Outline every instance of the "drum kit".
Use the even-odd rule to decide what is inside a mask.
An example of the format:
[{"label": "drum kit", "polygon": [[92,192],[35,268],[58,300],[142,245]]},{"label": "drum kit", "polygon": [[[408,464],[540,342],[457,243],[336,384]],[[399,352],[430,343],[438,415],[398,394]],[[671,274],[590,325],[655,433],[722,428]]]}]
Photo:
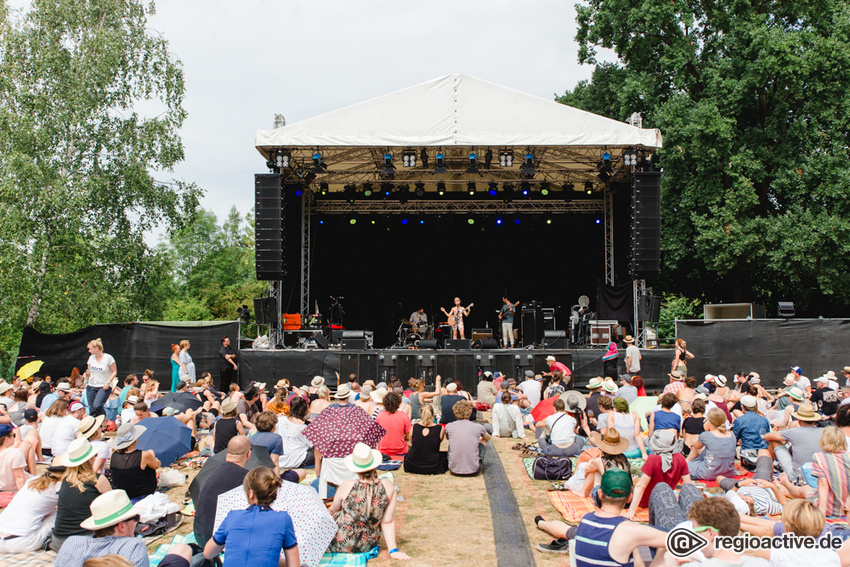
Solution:
[{"label": "drum kit", "polygon": [[418,348],[420,339],[431,339],[434,332],[433,325],[426,323],[422,323],[415,325],[406,319],[399,319],[400,324],[397,330],[397,339],[396,346],[403,348]]}]

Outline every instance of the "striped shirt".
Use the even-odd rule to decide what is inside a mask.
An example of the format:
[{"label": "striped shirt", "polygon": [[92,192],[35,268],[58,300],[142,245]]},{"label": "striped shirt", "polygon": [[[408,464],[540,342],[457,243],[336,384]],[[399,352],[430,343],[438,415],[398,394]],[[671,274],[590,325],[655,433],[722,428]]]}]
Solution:
[{"label": "striped shirt", "polygon": [[816,452],[812,458],[812,474],[817,478],[825,478],[829,488],[827,492],[826,516],[842,516],[842,504],[850,495],[850,453],[844,452],[827,453],[823,452]]},{"label": "striped shirt", "polygon": [[610,540],[617,526],[627,520],[623,517],[608,518],[598,516],[595,512],[590,512],[583,517],[578,527],[575,538],[575,551],[576,567],[616,567],[620,566],[633,567],[634,563],[630,556],[629,563],[620,563],[613,559],[609,552]]},{"label": "striped shirt", "polygon": [[757,515],[776,515],[781,514],[783,507],[775,498],[773,491],[768,488],[763,488],[756,486],[747,486],[737,489],[738,496],[750,496],[753,500],[754,509]]}]

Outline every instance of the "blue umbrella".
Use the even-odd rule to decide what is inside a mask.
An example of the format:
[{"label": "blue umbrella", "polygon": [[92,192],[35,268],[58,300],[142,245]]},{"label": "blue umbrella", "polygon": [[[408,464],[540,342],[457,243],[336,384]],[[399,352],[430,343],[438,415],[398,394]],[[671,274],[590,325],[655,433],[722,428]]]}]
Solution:
[{"label": "blue umbrella", "polygon": [[142,420],[137,424],[145,427],[146,431],[138,438],[137,448],[141,450],[153,449],[162,466],[167,466],[174,462],[181,456],[191,451],[192,445],[191,429],[175,418],[168,415],[168,417],[153,417]]}]

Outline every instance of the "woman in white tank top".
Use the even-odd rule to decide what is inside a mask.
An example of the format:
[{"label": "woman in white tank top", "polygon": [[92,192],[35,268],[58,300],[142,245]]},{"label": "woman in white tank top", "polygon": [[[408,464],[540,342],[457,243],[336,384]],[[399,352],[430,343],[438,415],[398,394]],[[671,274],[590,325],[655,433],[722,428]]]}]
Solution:
[{"label": "woman in white tank top", "polygon": [[624,454],[626,457],[633,458],[641,457],[647,459],[647,455],[641,430],[639,418],[635,412],[630,412],[628,403],[622,398],[615,398],[613,402],[614,407],[614,411],[608,413],[608,426],[617,430],[621,438],[629,440],[629,444],[628,448]]}]

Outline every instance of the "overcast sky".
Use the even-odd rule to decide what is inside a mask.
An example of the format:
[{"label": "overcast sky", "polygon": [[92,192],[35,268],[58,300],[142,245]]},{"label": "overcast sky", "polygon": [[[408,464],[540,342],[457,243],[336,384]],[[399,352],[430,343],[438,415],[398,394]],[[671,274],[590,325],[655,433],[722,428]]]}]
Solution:
[{"label": "overcast sky", "polygon": [[189,115],[181,130],[186,152],[185,161],[176,168],[173,176],[198,183],[206,192],[201,206],[214,211],[221,220],[233,204],[244,214],[253,207],[253,173],[266,172],[265,161],[253,147],[257,129],[272,129],[274,113],[282,113],[289,124],[451,73],[463,73],[549,99],[589,77],[593,68],[577,64],[574,3],[568,0],[517,1],[499,0],[432,0],[427,2],[327,0],[318,1],[262,0],[223,1],[160,0],[149,26],[165,35],[175,56],[182,61],[186,80],[185,107]]}]

